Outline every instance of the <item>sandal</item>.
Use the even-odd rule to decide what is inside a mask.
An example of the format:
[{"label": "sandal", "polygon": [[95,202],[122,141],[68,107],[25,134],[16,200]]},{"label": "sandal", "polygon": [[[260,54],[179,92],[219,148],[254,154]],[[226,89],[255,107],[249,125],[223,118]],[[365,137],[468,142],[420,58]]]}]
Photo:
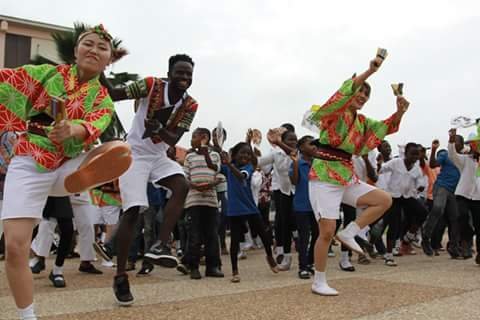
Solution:
[{"label": "sandal", "polygon": [[395,267],[397,266],[397,263],[392,259],[385,259],[385,264],[386,266]]},{"label": "sandal", "polygon": [[62,288],[66,287],[66,283],[63,275],[54,275],[52,271],[49,276],[49,279],[56,288]]},{"label": "sandal", "polygon": [[239,283],[240,281],[240,277],[238,273],[237,274],[233,274],[231,281],[233,283]]}]

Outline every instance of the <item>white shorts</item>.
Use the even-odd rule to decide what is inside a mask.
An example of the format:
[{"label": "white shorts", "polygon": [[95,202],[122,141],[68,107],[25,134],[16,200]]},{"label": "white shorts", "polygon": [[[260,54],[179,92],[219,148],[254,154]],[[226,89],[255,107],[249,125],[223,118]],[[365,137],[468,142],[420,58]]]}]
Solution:
[{"label": "white shorts", "polygon": [[116,225],[118,222],[121,209],[120,207],[116,206],[104,206],[102,207],[98,207],[97,209],[96,216],[94,224],[105,225]]},{"label": "white shorts", "polygon": [[[142,208],[146,208],[149,206],[147,194],[147,186],[148,182],[154,183],[160,180],[177,174],[184,175],[184,169],[176,162],[167,157],[166,153],[143,156],[133,153],[133,162],[129,169],[119,179],[119,186],[121,195],[123,211],[125,211],[134,206],[139,206]],[[157,187],[161,186],[155,185]]]},{"label": "white shorts", "polygon": [[67,161],[54,171],[39,172],[36,167],[36,163],[32,157],[28,156],[17,156],[13,157],[7,171],[4,188],[4,196],[1,220],[20,218],[28,218],[41,219],[42,215],[48,196],[66,196],[70,194],[65,188],[64,183],[65,178],[76,170],[88,154],[88,151],[73,159]]},{"label": "white shorts", "polygon": [[361,181],[353,183],[347,186],[336,185],[316,180],[311,180],[309,183],[309,194],[311,205],[317,220],[321,218],[335,220],[340,218],[340,206],[342,202],[353,207],[357,207],[358,198],[376,189],[375,187]]}]

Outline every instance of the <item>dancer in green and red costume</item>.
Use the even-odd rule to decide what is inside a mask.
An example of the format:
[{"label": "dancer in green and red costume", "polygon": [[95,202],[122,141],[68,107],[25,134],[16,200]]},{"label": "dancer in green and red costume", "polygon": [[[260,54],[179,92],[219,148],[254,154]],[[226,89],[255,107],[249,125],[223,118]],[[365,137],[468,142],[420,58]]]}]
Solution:
[{"label": "dancer in green and red costume", "polygon": [[[15,156],[12,160],[6,177],[2,215],[6,244],[6,262],[5,267],[10,287],[21,319],[36,319],[33,306],[33,279],[28,263],[29,252],[33,228],[40,218],[48,196],[63,196],[80,192],[115,179],[128,169],[131,163],[130,148],[123,142],[113,142],[91,149],[92,145],[110,123],[114,107],[113,103],[106,89],[99,83],[99,76],[114,59],[121,57],[122,53],[115,50],[110,34],[100,25],[81,34],[78,38],[75,48],[76,63],[72,65],[27,65],[14,69],[0,69],[0,132],[5,130],[23,132],[20,136],[15,148]],[[65,112],[56,112],[52,104],[53,96],[65,101]],[[61,119],[56,115],[64,113],[64,117]]]},{"label": "dancer in green and red costume", "polygon": [[364,155],[379,145],[384,137],[397,131],[402,117],[409,105],[408,101],[402,97],[397,97],[397,111],[390,117],[383,121],[377,121],[366,117],[358,112],[369,99],[371,89],[366,79],[378,70],[384,59],[378,55],[371,63],[367,71],[344,82],[340,89],[322,106],[314,105],[311,109],[306,121],[310,126],[316,126],[320,131],[318,148],[310,173],[309,191],[311,204],[318,222],[320,233],[315,246],[315,274],[312,292],[322,295],[338,295],[337,291],[328,285],[325,274],[328,248],[335,233],[336,221],[339,217],[340,204],[345,203],[354,207],[366,208],[362,214],[337,235],[337,239],[349,248],[359,253],[364,253],[354,239],[361,229],[378,219],[390,207],[392,202],[391,197],[387,193],[361,181],[354,175],[352,160],[352,155]]}]

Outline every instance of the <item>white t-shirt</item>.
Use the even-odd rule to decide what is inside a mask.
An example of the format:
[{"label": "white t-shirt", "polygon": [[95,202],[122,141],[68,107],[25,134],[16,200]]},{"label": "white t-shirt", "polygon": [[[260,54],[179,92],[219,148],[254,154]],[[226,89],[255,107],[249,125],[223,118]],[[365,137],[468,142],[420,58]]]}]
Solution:
[{"label": "white t-shirt", "polygon": [[470,155],[464,155],[456,153],[455,144],[453,143],[449,143],[448,148],[448,153],[450,158],[455,165],[459,170],[461,174],[460,179],[458,183],[455,191],[455,195],[459,195],[471,200],[480,200],[480,179],[476,173],[478,169],[479,165],[477,161]]},{"label": "white t-shirt", "polygon": [[275,147],[269,155],[259,158],[258,165],[262,168],[270,164],[273,165],[272,178],[272,191],[279,190],[284,194],[287,195],[292,195],[295,193],[295,189],[294,185],[290,182],[289,171],[290,167],[293,161],[291,160],[290,156],[285,153],[281,148]]},{"label": "white t-shirt", "polygon": [[[139,104],[133,120],[132,126],[127,136],[127,141],[131,146],[133,154],[142,156],[147,155],[155,155],[164,154],[170,146],[164,142],[154,144],[150,138],[143,139],[142,137],[145,131],[145,121],[147,114],[150,98],[152,92],[150,92],[148,97],[139,99]],[[183,98],[178,101],[174,106],[170,102],[168,96],[168,82],[165,82],[164,97],[164,107],[174,107],[172,113],[176,111],[182,104],[187,94],[185,93]]]},{"label": "white t-shirt", "polygon": [[390,172],[391,174],[388,184],[388,190],[394,198],[418,198],[418,193],[417,188],[422,187],[427,188],[427,178],[423,174],[418,162],[416,162],[410,170],[407,170],[403,159],[397,158],[384,163],[379,173],[385,173]]}]

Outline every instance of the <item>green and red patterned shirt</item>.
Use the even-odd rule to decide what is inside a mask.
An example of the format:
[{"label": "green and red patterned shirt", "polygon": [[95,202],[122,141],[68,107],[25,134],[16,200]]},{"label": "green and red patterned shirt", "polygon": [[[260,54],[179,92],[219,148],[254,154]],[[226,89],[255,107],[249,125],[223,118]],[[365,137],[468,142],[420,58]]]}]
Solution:
[{"label": "green and red patterned shirt", "polygon": [[[6,69],[0,70],[0,131],[12,131],[23,132],[15,148],[15,155],[30,155],[35,160],[40,171],[54,170],[67,160],[77,156],[95,142],[110,123],[114,108],[113,103],[105,87],[101,86],[98,77],[94,78],[87,82],[80,84],[78,80],[77,65],[61,65],[55,66],[46,64],[44,65],[27,65],[14,69]],[[27,122],[33,117],[43,113],[53,118],[50,102],[53,96],[64,99],[67,119],[74,123],[83,125],[88,133],[85,141],[75,138],[69,138],[61,144],[55,144],[45,136],[27,132]],[[48,126],[44,128],[46,135],[54,127]]]},{"label": "green and red patterned shirt", "polygon": [[[355,90],[353,78],[345,81],[339,90],[322,106],[316,105],[312,106],[306,121],[309,125],[317,127],[320,131],[320,135],[319,142],[354,155],[364,155],[379,145],[386,135],[394,133],[398,130],[398,124],[394,120],[394,115],[383,121],[379,121],[368,118],[360,114],[354,114],[348,110],[354,96],[358,92],[359,88]],[[318,179],[321,181],[338,185],[347,185],[356,179],[351,161],[335,161],[318,159],[314,159],[310,173],[310,179]]]},{"label": "green and red patterned shirt", "polygon": [[[94,189],[90,190],[90,194],[93,204],[99,207],[110,206],[122,207],[122,202],[119,190],[118,189],[118,180],[114,181],[116,182],[106,184],[106,185],[98,187]],[[108,188],[104,188],[107,186]]]}]

